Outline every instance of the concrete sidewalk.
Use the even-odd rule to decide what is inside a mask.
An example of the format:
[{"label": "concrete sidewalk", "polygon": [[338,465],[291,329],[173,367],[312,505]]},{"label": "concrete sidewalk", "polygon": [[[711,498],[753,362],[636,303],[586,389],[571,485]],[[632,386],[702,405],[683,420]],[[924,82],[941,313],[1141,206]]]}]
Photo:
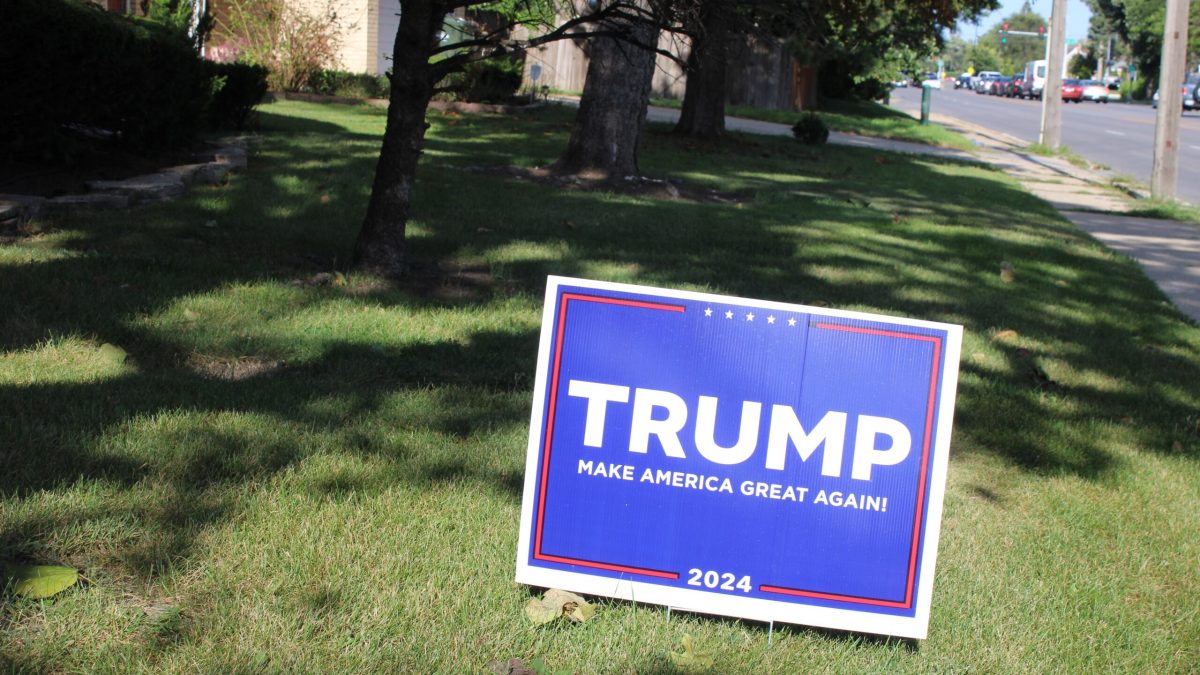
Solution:
[{"label": "concrete sidewalk", "polygon": [[978,147],[981,158],[1015,178],[1028,190],[1056,207],[1063,216],[1110,248],[1135,260],[1181,312],[1200,324],[1200,224],[1121,215],[1137,207],[1136,199],[1111,187],[1112,177],[1103,171],[1078,167],[1060,158],[1038,156],[1027,152],[1023,141],[952,118],[934,115],[932,119],[943,126],[964,135]]}]

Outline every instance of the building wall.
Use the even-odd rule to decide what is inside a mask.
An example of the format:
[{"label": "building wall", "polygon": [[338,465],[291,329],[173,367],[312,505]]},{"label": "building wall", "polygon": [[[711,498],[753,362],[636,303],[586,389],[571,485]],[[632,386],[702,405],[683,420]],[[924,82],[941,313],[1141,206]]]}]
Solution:
[{"label": "building wall", "polygon": [[396,35],[399,25],[400,5],[398,0],[374,0],[375,10],[373,14],[375,21],[374,35],[376,36],[375,44],[370,47],[374,60],[374,69],[368,72],[375,74],[383,74],[392,67],[392,52]]},{"label": "building wall", "polygon": [[[353,72],[367,72],[368,39],[370,26],[370,7],[379,0],[338,0],[331,4],[336,11],[338,19],[342,26],[341,43],[336,68]],[[330,0],[288,0],[295,8],[305,12],[312,16],[321,17],[331,5]]]}]

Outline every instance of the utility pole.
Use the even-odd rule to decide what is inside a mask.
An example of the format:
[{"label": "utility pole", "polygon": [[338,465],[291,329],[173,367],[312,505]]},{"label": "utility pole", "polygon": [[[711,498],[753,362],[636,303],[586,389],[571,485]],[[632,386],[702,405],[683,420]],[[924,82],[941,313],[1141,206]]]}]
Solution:
[{"label": "utility pole", "polygon": [[1159,95],[1151,185],[1151,190],[1153,198],[1168,199],[1175,197],[1178,177],[1178,146],[1182,101],[1181,84],[1185,79],[1189,0],[1167,0],[1159,83]]},{"label": "utility pole", "polygon": [[1058,149],[1061,144],[1061,115],[1062,101],[1061,97],[1062,75],[1064,68],[1067,0],[1054,0],[1050,23],[1047,50],[1047,70],[1042,99],[1042,110],[1039,143],[1051,149]]}]

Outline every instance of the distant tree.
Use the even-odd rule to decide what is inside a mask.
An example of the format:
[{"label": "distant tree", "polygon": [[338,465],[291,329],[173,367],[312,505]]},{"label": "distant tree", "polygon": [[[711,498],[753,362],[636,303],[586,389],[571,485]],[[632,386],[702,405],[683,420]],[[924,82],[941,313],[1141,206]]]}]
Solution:
[{"label": "distant tree", "polygon": [[842,97],[856,95],[872,97],[882,94],[901,71],[939,52],[944,34],[963,18],[976,18],[980,12],[997,7],[997,0],[746,0],[738,3],[725,0],[701,0],[699,12],[693,15],[697,24],[686,27],[693,38],[683,111],[675,132],[705,138],[720,134],[723,128],[728,41],[741,34],[767,35],[786,40],[798,61],[819,68],[822,93]]},{"label": "distant tree", "polygon": [[1072,78],[1081,79],[1090,79],[1094,77],[1098,67],[1098,62],[1093,49],[1087,52],[1079,54],[1072,58],[1068,66],[1068,73]]},{"label": "distant tree", "polygon": [[1000,71],[1004,66],[998,51],[988,44],[977,43],[970,46],[966,54],[966,59],[969,67],[974,67],[977,72],[985,70],[996,71]]},{"label": "distant tree", "polygon": [[1046,46],[1045,38],[1017,35],[1003,35],[1001,26],[1007,23],[1010,31],[1016,31],[1038,33],[1039,29],[1048,25],[1047,19],[1037,13],[1030,10],[1030,4],[1026,2],[1021,10],[1004,18],[979,39],[979,45],[988,47],[999,56],[1000,62],[998,70],[1010,74],[1022,71],[1026,62],[1044,58]]},{"label": "distant tree", "polygon": [[802,61],[820,66],[820,83],[823,94],[833,96],[877,94],[887,71],[900,52],[910,51],[928,57],[938,53],[944,44],[945,36],[962,19],[973,19],[999,5],[995,0],[824,0],[824,12],[798,27],[793,44]]},{"label": "distant tree", "polygon": [[[1092,26],[1095,31],[1110,31],[1118,35],[1126,47],[1142,78],[1157,81],[1161,57],[1163,28],[1165,19],[1165,3],[1161,0],[1086,0],[1093,13]],[[1191,2],[1189,16],[1188,64],[1193,66],[1200,62],[1200,2]]]},{"label": "distant tree", "polygon": [[946,71],[950,73],[957,74],[966,71],[969,66],[967,57],[967,53],[971,46],[969,42],[963,38],[957,35],[953,35],[946,43],[942,51],[942,59],[944,62]]}]

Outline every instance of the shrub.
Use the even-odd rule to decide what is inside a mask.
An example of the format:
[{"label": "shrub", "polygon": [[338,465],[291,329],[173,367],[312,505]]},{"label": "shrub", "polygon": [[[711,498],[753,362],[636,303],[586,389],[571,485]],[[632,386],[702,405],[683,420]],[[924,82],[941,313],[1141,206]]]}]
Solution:
[{"label": "shrub", "polygon": [[455,99],[474,102],[505,103],[512,101],[522,82],[524,63],[523,55],[470,62],[463,71],[450,76],[442,85],[453,89]]},{"label": "shrub", "polygon": [[324,70],[317,73],[309,80],[308,90],[314,93],[323,95],[356,98],[387,98],[390,91],[390,83],[387,76],[331,70]]},{"label": "shrub", "polygon": [[1149,79],[1140,76],[1133,80],[1127,79],[1122,80],[1119,91],[1123,100],[1127,101],[1132,100],[1141,101],[1146,100],[1153,95],[1149,91]]},{"label": "shrub", "polygon": [[345,29],[349,28],[339,14],[337,0],[326,0],[305,10],[286,0],[227,0],[222,6],[222,13],[217,16],[216,24],[232,45],[232,49],[222,45],[217,46],[217,51],[232,51],[240,61],[269,69],[268,84],[274,90],[299,91],[307,87],[315,75],[335,64]]},{"label": "shrub", "polygon": [[829,135],[829,129],[822,119],[813,112],[809,112],[798,120],[792,127],[794,138],[807,145],[822,145],[827,142]]},{"label": "shrub", "polygon": [[0,108],[0,144],[5,154],[46,159],[64,159],[99,139],[114,140],[137,151],[182,145],[193,139],[200,129],[211,93],[202,62],[182,35],[161,25],[112,14],[78,0],[4,0],[0,8],[0,72],[4,72],[5,103]]},{"label": "shrub", "polygon": [[216,129],[244,129],[248,122],[254,106],[260,102],[267,91],[267,70],[261,66],[233,63],[227,64],[207,62],[206,66],[212,87],[212,98],[208,111],[208,122],[210,127]]}]

